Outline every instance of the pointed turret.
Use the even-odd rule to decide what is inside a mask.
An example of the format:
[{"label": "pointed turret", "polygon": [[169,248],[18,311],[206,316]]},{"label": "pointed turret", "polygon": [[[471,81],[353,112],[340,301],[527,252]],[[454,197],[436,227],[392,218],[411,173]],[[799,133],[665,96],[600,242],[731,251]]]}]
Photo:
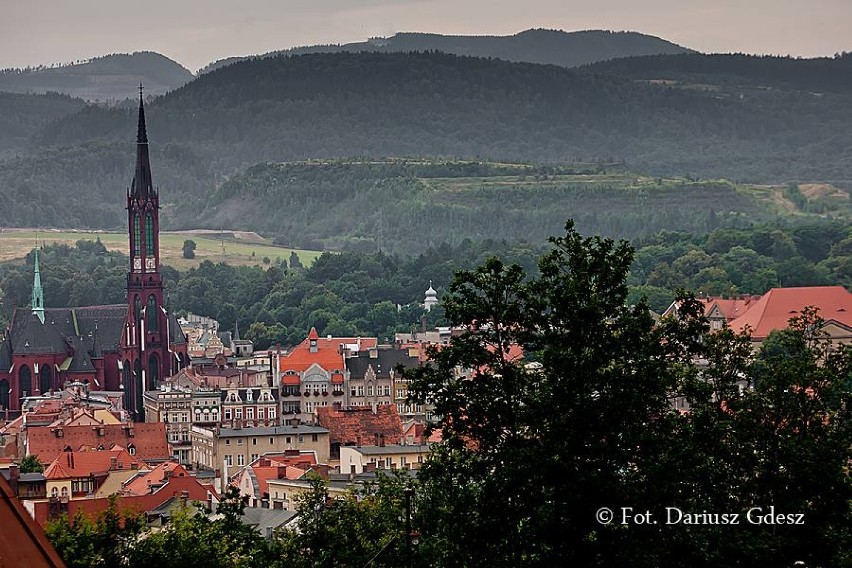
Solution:
[{"label": "pointed turret", "polygon": [[142,86],[140,83],[140,91],[138,121],[137,136],[137,156],[135,173],[131,187],[131,197],[146,199],[153,191],[147,134],[144,111],[144,104],[142,92]]},{"label": "pointed turret", "polygon": [[235,321],[235,327],[233,340],[235,341],[239,341],[240,339],[238,325],[238,321]]},{"label": "pointed turret", "polygon": [[44,323],[44,306],[43,289],[41,284],[38,251],[37,247],[34,251],[34,277],[32,293],[32,313],[38,317],[42,324]]}]

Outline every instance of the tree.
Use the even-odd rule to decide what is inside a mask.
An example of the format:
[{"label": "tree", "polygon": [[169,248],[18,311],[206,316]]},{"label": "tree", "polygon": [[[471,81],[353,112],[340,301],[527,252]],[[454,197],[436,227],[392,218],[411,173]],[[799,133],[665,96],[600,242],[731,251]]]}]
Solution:
[{"label": "tree", "polygon": [[42,473],[44,470],[44,465],[39,461],[37,456],[33,455],[28,455],[21,459],[19,466],[20,468],[20,473]]},{"label": "tree", "polygon": [[188,239],[184,241],[182,249],[183,258],[188,259],[194,259],[195,257],[196,243],[192,240]]},{"label": "tree", "polygon": [[111,496],[108,507],[93,520],[86,516],[80,508],[72,520],[66,514],[48,523],[45,531],[49,539],[69,568],[81,568],[117,566],[125,566],[137,537],[141,534],[144,526],[144,518],[134,513],[120,511],[118,505],[118,496]]},{"label": "tree", "polygon": [[[677,382],[679,367],[669,362],[683,359],[696,348],[697,330],[678,323],[655,328],[646,304],[626,307],[626,277],[633,255],[629,244],[596,237],[582,238],[568,222],[565,236],[551,239],[552,250],[539,260],[539,278],[527,278],[522,269],[492,258],[475,270],[459,272],[443,301],[450,321],[467,329],[444,349],[432,351],[430,363],[407,373],[415,403],[433,402],[445,440],[421,471],[424,494],[422,525],[427,546],[434,546],[440,564],[466,565],[585,564],[597,557],[643,560],[626,544],[636,545],[654,536],[654,528],[603,526],[595,521],[595,511],[605,504],[645,502],[649,481],[644,474],[664,446],[664,420],[669,408],[667,397]],[[510,356],[513,344],[522,345],[532,365],[523,365]]]},{"label": "tree", "polygon": [[290,268],[295,269],[300,269],[304,267],[298,255],[295,251],[291,251],[289,259],[289,264]]},{"label": "tree", "polygon": [[327,482],[318,476],[311,477],[311,490],[300,498],[297,507],[298,520],[296,529],[281,533],[276,544],[281,567],[294,568],[322,566],[363,567],[431,566],[437,564],[425,561],[423,549],[418,546],[406,551],[404,490],[415,483],[404,475],[382,474],[373,482],[353,490],[341,497],[329,497]]}]

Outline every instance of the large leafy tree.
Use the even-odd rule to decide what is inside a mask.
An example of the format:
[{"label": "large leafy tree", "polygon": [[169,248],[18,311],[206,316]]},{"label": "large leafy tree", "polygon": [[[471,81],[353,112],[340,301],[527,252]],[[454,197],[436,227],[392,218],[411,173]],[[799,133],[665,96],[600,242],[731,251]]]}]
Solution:
[{"label": "large leafy tree", "polygon": [[[528,280],[522,268],[491,259],[478,269],[458,273],[443,304],[451,321],[468,329],[445,349],[433,351],[431,363],[411,373],[413,395],[421,402],[433,401],[445,441],[422,472],[427,502],[421,517],[427,546],[435,546],[444,563],[469,565],[592,562],[612,557],[612,547],[618,543],[626,553],[623,527],[602,525],[594,519],[597,508],[647,501],[646,464],[655,463],[663,444],[669,400],[681,369],[671,361],[688,361],[701,328],[690,329],[687,320],[656,327],[645,303],[628,307],[626,279],[633,252],[628,244],[598,237],[582,238],[569,222],[564,236],[551,239],[552,250],[539,260],[539,276]],[[521,364],[514,356],[514,345],[523,346],[529,363]]]}]

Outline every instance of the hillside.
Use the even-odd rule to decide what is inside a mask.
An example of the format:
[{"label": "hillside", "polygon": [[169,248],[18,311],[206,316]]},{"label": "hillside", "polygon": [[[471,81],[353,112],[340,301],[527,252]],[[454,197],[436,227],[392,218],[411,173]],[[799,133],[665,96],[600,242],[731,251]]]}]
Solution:
[{"label": "hillside", "polygon": [[75,113],[85,107],[84,101],[60,94],[34,95],[0,92],[0,158],[13,155],[26,149],[36,134],[46,125],[55,120]]},{"label": "hillside", "polygon": [[787,57],[734,54],[692,54],[652,55],[600,62],[582,67],[583,72],[611,75],[637,80],[664,82],[668,85],[686,88],[745,88],[783,90],[796,90],[814,93],[852,93],[852,52],[832,58],[796,59]]},{"label": "hillside", "polygon": [[[848,111],[852,97],[848,92],[815,94],[797,90],[765,89],[740,95],[704,89],[680,89],[598,73],[577,72],[554,66],[512,63],[434,53],[385,54],[340,52],[244,61],[210,73],[155,101],[149,108],[152,142],[181,144],[211,164],[214,172],[225,173],[263,161],[360,156],[379,157],[407,155],[476,157],[553,162],[596,159],[625,161],[630,169],[659,175],[686,174],[754,181],[815,180],[852,180],[852,116]],[[131,112],[94,108],[56,122],[44,131],[42,144],[75,145],[98,138],[116,141],[133,140],[135,122]]]},{"label": "hillside", "polygon": [[0,71],[0,91],[23,93],[35,93],[58,92],[91,101],[103,101],[122,100],[133,95],[140,82],[144,84],[149,95],[160,95],[182,85],[193,79],[192,73],[171,59],[154,52],[137,52],[132,54],[115,54],[94,58],[83,63],[65,65],[56,67],[41,67],[21,69],[7,69]]},{"label": "hillside", "polygon": [[[508,61],[558,65],[566,67],[573,67],[615,58],[659,54],[686,53],[691,50],[654,36],[633,32],[617,32],[598,30],[567,32],[559,30],[531,29],[509,36],[467,36],[424,33],[399,33],[387,38],[372,38],[368,41],[336,45],[321,45],[301,47],[269,53],[261,57],[318,53],[360,52],[364,51],[386,53],[420,51],[439,51],[451,54],[489,58],[498,58]],[[248,58],[233,57],[213,62],[198,72],[206,73]]]},{"label": "hillside", "polygon": [[279,243],[307,248],[382,250],[413,253],[443,242],[458,243],[465,239],[537,242],[558,231],[571,216],[583,232],[633,238],[668,229],[703,233],[721,226],[735,227],[781,217],[787,220],[817,218],[813,212],[847,221],[852,217],[848,194],[832,187],[792,189],[783,187],[735,185],[724,181],[697,181],[680,178],[651,178],[621,171],[617,166],[582,164],[558,167],[460,161],[393,160],[367,161],[309,162],[258,165],[230,179],[211,197],[200,218],[202,225],[213,229],[239,219],[250,229],[276,235]]}]

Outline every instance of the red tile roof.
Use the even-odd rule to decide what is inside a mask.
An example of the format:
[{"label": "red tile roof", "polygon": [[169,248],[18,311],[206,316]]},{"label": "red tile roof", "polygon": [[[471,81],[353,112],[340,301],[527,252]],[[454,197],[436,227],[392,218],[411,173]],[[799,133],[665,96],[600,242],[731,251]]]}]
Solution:
[{"label": "red tile roof", "polygon": [[158,465],[151,471],[138,475],[125,484],[123,489],[126,495],[143,495],[148,494],[157,489],[167,481],[173,478],[184,477],[189,477],[188,471],[181,465],[175,462],[168,461]]},{"label": "red tile roof", "polygon": [[729,322],[742,315],[753,305],[760,300],[761,295],[746,295],[735,298],[710,297],[698,299],[705,305],[705,315],[710,316],[714,306],[718,306],[722,314]]},{"label": "red tile roof", "polygon": [[145,463],[128,453],[124,448],[118,446],[110,450],[98,450],[63,452],[45,469],[44,474],[45,479],[70,479],[86,477],[91,474],[104,473],[111,471],[138,469],[145,469]]},{"label": "red tile roof", "polygon": [[123,424],[106,424],[102,426],[92,426],[86,425],[58,427],[40,426],[27,429],[28,455],[36,455],[41,463],[50,464],[67,448],[77,450],[83,447],[94,448],[101,446],[107,449],[117,445],[130,450],[131,446],[135,449],[135,456],[143,461],[154,460],[168,460],[172,453],[169,447],[166,434],[166,425],[162,423],[125,423]]},{"label": "red tile roof", "polygon": [[402,424],[396,406],[392,404],[377,405],[375,413],[370,407],[357,407],[344,410],[329,406],[316,408],[316,412],[319,425],[330,430],[330,444],[350,445],[375,444],[376,436],[383,437],[385,443],[392,444],[399,443],[402,433]]},{"label": "red tile roof", "polygon": [[48,540],[41,526],[36,524],[21,502],[14,494],[8,482],[0,475],[0,524],[4,528],[0,533],[0,566],[25,566],[29,568],[64,568],[65,565]]},{"label": "red tile roof", "polygon": [[[124,496],[118,496],[118,508],[123,514],[129,513],[139,513],[154,510],[173,497],[181,497],[186,490],[189,500],[194,501],[206,502],[209,496],[217,498],[216,494],[207,486],[201,483],[192,476],[171,478],[169,482],[154,493],[144,495]],[[68,502],[68,517],[73,519],[78,510],[93,520],[100,513],[106,510],[109,504],[109,498],[96,498],[94,499],[73,499]],[[48,501],[33,502],[35,520],[43,527],[49,521],[50,505]]]},{"label": "red tile roof", "polygon": [[[278,479],[298,479],[316,464],[315,455],[304,453],[291,456],[281,455],[263,456],[247,467],[252,471],[258,486],[259,497],[268,494],[268,481]],[[237,478],[243,474],[239,473]]]},{"label": "red tile roof", "polygon": [[731,322],[730,327],[736,331],[741,331],[747,326],[751,327],[753,339],[765,339],[772,330],[786,329],[790,319],[799,316],[804,307],[813,306],[819,308],[819,316],[828,321],[833,320],[852,328],[852,295],[843,286],[824,286],[820,287],[779,288],[772,289],[749,308],[747,312]]},{"label": "red tile roof", "polygon": [[[287,354],[280,357],[280,369],[281,373],[291,370],[299,373],[303,372],[316,363],[326,371],[343,370],[344,366],[343,356],[341,352],[342,347],[346,345],[358,345],[358,350],[371,349],[377,347],[377,339],[372,337],[344,337],[320,338],[313,327],[309,336]],[[316,341],[316,351],[311,353],[310,346],[311,339]]]}]

